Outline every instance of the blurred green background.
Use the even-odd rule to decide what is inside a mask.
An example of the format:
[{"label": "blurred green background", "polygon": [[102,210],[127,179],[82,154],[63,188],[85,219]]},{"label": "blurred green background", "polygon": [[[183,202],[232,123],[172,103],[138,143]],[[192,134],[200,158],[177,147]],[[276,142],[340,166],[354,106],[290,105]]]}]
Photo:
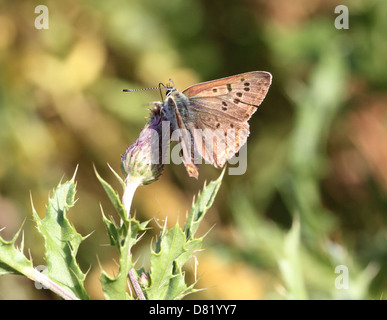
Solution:
[{"label": "blurred green background", "polygon": [[[154,86],[171,78],[180,90],[199,82],[254,70],[264,70],[273,73],[273,83],[264,102],[250,121],[247,172],[242,176],[225,176],[218,197],[200,229],[202,235],[212,227],[204,242],[205,251],[198,253],[198,288],[210,288],[188,297],[199,299],[384,299],[387,285],[387,40],[387,2],[382,0],[361,1],[287,0],[266,1],[260,0],[172,0],[4,1],[0,2],[0,227],[2,236],[9,240],[24,221],[25,246],[30,252],[36,265],[44,265],[43,242],[31,218],[31,196],[38,214],[44,216],[49,193],[60,181],[71,178],[78,163],[76,205],[68,216],[80,234],[92,234],[80,247],[78,258],[83,271],[90,270],[85,284],[93,300],[103,298],[99,282],[100,270],[98,259],[106,271],[116,273],[117,252],[109,246],[99,207],[101,203],[107,215],[114,212],[93,171],[93,163],[104,178],[119,191],[120,187],[108,168],[107,163],[120,173],[120,156],[136,138],[146,121],[148,103],[160,99],[158,91],[124,94],[121,89]],[[209,165],[200,165],[199,181],[189,178],[183,165],[167,165],[160,180],[135,192],[133,207],[140,220],[168,218],[170,227],[178,220],[182,224],[193,197],[202,187],[204,182],[217,178],[221,171]],[[31,281],[18,276],[2,276],[0,280],[0,299],[58,299],[46,290],[37,290]],[[146,265],[150,242],[160,231],[153,221],[153,229],[147,233],[134,252],[139,266]],[[48,5],[49,13],[49,30],[39,30],[34,27],[35,7],[40,4]],[[336,30],[334,8],[342,3],[349,8],[349,29]],[[337,266],[344,266],[348,272],[348,288],[340,289],[340,274],[334,272]],[[194,281],[193,265],[187,267],[187,279]]]}]

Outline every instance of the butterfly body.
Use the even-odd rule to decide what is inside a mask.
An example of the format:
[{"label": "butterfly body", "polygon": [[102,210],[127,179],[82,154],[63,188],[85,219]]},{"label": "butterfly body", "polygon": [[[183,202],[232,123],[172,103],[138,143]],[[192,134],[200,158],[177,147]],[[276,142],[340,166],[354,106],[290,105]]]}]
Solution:
[{"label": "butterfly body", "polygon": [[196,84],[180,92],[175,88],[169,89],[165,100],[161,108],[165,118],[170,122],[171,130],[179,129],[181,133],[179,140],[181,144],[183,162],[190,176],[198,178],[198,171],[195,160],[197,154],[216,167],[223,167],[226,161],[233,157],[245,143],[249,134],[249,126],[248,121],[257,108],[265,97],[270,86],[272,77],[270,73],[262,71],[253,71],[216,80]]},{"label": "butterfly body", "polygon": [[181,129],[181,126],[178,125],[178,116],[180,116],[184,124],[188,124],[189,114],[190,102],[186,95],[181,93],[176,89],[174,89],[170,92],[169,92],[165,101],[162,108],[165,116],[171,123],[171,130]]}]

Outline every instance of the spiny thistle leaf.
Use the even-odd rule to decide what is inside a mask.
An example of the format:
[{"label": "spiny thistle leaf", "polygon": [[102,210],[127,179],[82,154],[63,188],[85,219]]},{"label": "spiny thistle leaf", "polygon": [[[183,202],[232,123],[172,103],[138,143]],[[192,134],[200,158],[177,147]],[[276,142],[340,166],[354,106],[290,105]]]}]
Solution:
[{"label": "spiny thistle leaf", "polygon": [[21,227],[12,240],[7,241],[0,237],[0,276],[6,274],[26,274],[30,272],[33,267],[32,262],[23,254],[22,250],[15,247],[15,242],[19,236],[21,229]]},{"label": "spiny thistle leaf", "polygon": [[212,204],[219,189],[224,172],[224,170],[219,178],[205,186],[193,206],[185,224],[184,231],[177,225],[168,231],[164,228],[161,233],[157,241],[155,250],[151,252],[150,265],[150,284],[145,290],[148,299],[160,299],[165,300],[176,299],[180,299],[188,294],[196,291],[194,288],[195,283],[187,287],[185,280],[185,275],[182,269],[184,265],[202,245],[202,238],[194,238],[197,229],[205,214]]},{"label": "spiny thistle leaf", "polygon": [[33,217],[37,225],[38,230],[44,238],[46,251],[45,256],[47,264],[47,275],[51,280],[73,292],[79,299],[89,299],[84,287],[84,282],[86,274],[82,272],[76,261],[76,255],[80,244],[85,238],[78,234],[67,218],[67,214],[69,210],[75,203],[74,198],[76,191],[76,187],[74,179],[58,185],[48,203],[45,218],[41,219],[33,207]]},{"label": "spiny thistle leaf", "polygon": [[111,300],[123,300],[132,298],[126,293],[127,277],[129,270],[133,268],[133,265],[130,253],[132,247],[136,244],[139,231],[145,231],[148,221],[144,223],[140,223],[136,219],[132,218],[124,222],[122,226],[118,227],[111,221],[104,216],[104,221],[108,232],[111,244],[116,246],[120,253],[120,258],[119,262],[120,268],[118,273],[115,277],[109,276],[104,270],[102,272],[100,280],[105,297]]},{"label": "spiny thistle leaf", "polygon": [[117,212],[122,220],[126,220],[126,213],[124,207],[123,207],[119,197],[110,184],[107,183],[98,173],[95,167],[94,166],[94,170],[97,177],[105,191]]},{"label": "spiny thistle leaf", "polygon": [[118,274],[115,276],[111,276],[102,270],[100,280],[104,294],[106,299],[115,300],[122,300],[131,299],[133,298],[126,293],[128,271],[133,268],[133,265],[130,253],[132,247],[136,244],[139,232],[146,230],[146,227],[149,221],[141,223],[134,218],[128,218],[124,207],[118,195],[108,183],[99,176],[96,170],[95,170],[97,177],[122,220],[122,224],[118,227],[114,222],[103,215],[103,220],[109,236],[110,244],[117,247],[120,254],[120,258],[119,262],[120,268]]},{"label": "spiny thistle leaf", "polygon": [[184,231],[186,235],[187,239],[192,239],[194,236],[204,216],[207,211],[212,205],[215,199],[217,193],[220,187],[221,183],[225,170],[224,169],[218,179],[214,181],[211,181],[208,185],[204,185],[202,192],[198,196],[197,200],[193,205],[184,227]]},{"label": "spiny thistle leaf", "polygon": [[[109,275],[103,270],[101,275],[100,280],[105,298],[109,300],[126,300],[131,298],[126,292],[127,280],[127,276],[129,271],[132,267],[131,257],[127,254],[121,254],[119,262],[120,262],[120,267],[119,271],[117,275],[113,277]],[[120,248],[122,253],[123,251],[129,252],[130,241],[125,241],[123,246]]]},{"label": "spiny thistle leaf", "polygon": [[150,261],[151,265],[151,270],[150,275],[151,281],[151,285],[146,291],[148,298],[152,300],[159,299],[169,299],[174,298],[169,293],[184,290],[186,289],[185,281],[180,279],[171,280],[179,275],[174,274],[173,265],[175,260],[186,251],[184,247],[185,243],[185,234],[177,224],[173,228],[165,233],[162,233],[159,239],[160,246],[158,252],[154,251],[152,252]]}]

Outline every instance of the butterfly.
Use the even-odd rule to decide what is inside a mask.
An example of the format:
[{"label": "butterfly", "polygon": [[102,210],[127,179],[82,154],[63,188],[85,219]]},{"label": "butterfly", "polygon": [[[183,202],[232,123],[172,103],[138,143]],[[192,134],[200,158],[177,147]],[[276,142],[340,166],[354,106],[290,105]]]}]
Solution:
[{"label": "butterfly", "polygon": [[179,138],[182,154],[182,160],[189,175],[197,179],[199,174],[197,165],[198,159],[202,158],[216,167],[223,167],[227,161],[235,155],[246,142],[250,132],[248,121],[255,112],[265,97],[271,84],[272,76],[269,72],[261,71],[253,71],[210,81],[200,83],[189,87],[181,92],[174,87],[168,87],[164,103],[155,102],[155,106],[160,109],[165,119],[170,121],[171,130],[179,130],[180,134]]}]

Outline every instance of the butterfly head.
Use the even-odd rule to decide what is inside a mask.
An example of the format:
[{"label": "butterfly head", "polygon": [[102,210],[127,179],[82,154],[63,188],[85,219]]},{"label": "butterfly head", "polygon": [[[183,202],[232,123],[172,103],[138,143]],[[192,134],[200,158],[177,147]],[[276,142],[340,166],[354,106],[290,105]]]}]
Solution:
[{"label": "butterfly head", "polygon": [[[167,83],[166,85],[162,83],[159,83],[159,88],[161,89],[162,87],[165,91],[166,97],[170,96],[173,92],[177,91],[173,82],[172,79],[169,79],[170,83]],[[160,91],[161,93],[161,90]]]},{"label": "butterfly head", "polygon": [[160,91],[161,98],[164,100],[162,90],[165,90],[165,94],[167,98],[172,92],[173,92],[177,91],[172,80],[170,79],[169,78],[170,83],[165,84],[161,83],[156,87],[143,88],[133,89],[122,89],[123,92],[130,92],[141,91],[157,89]]},{"label": "butterfly head", "polygon": [[178,90],[174,87],[167,87],[166,90],[166,95],[167,97],[171,95],[171,94],[176,91]]}]

